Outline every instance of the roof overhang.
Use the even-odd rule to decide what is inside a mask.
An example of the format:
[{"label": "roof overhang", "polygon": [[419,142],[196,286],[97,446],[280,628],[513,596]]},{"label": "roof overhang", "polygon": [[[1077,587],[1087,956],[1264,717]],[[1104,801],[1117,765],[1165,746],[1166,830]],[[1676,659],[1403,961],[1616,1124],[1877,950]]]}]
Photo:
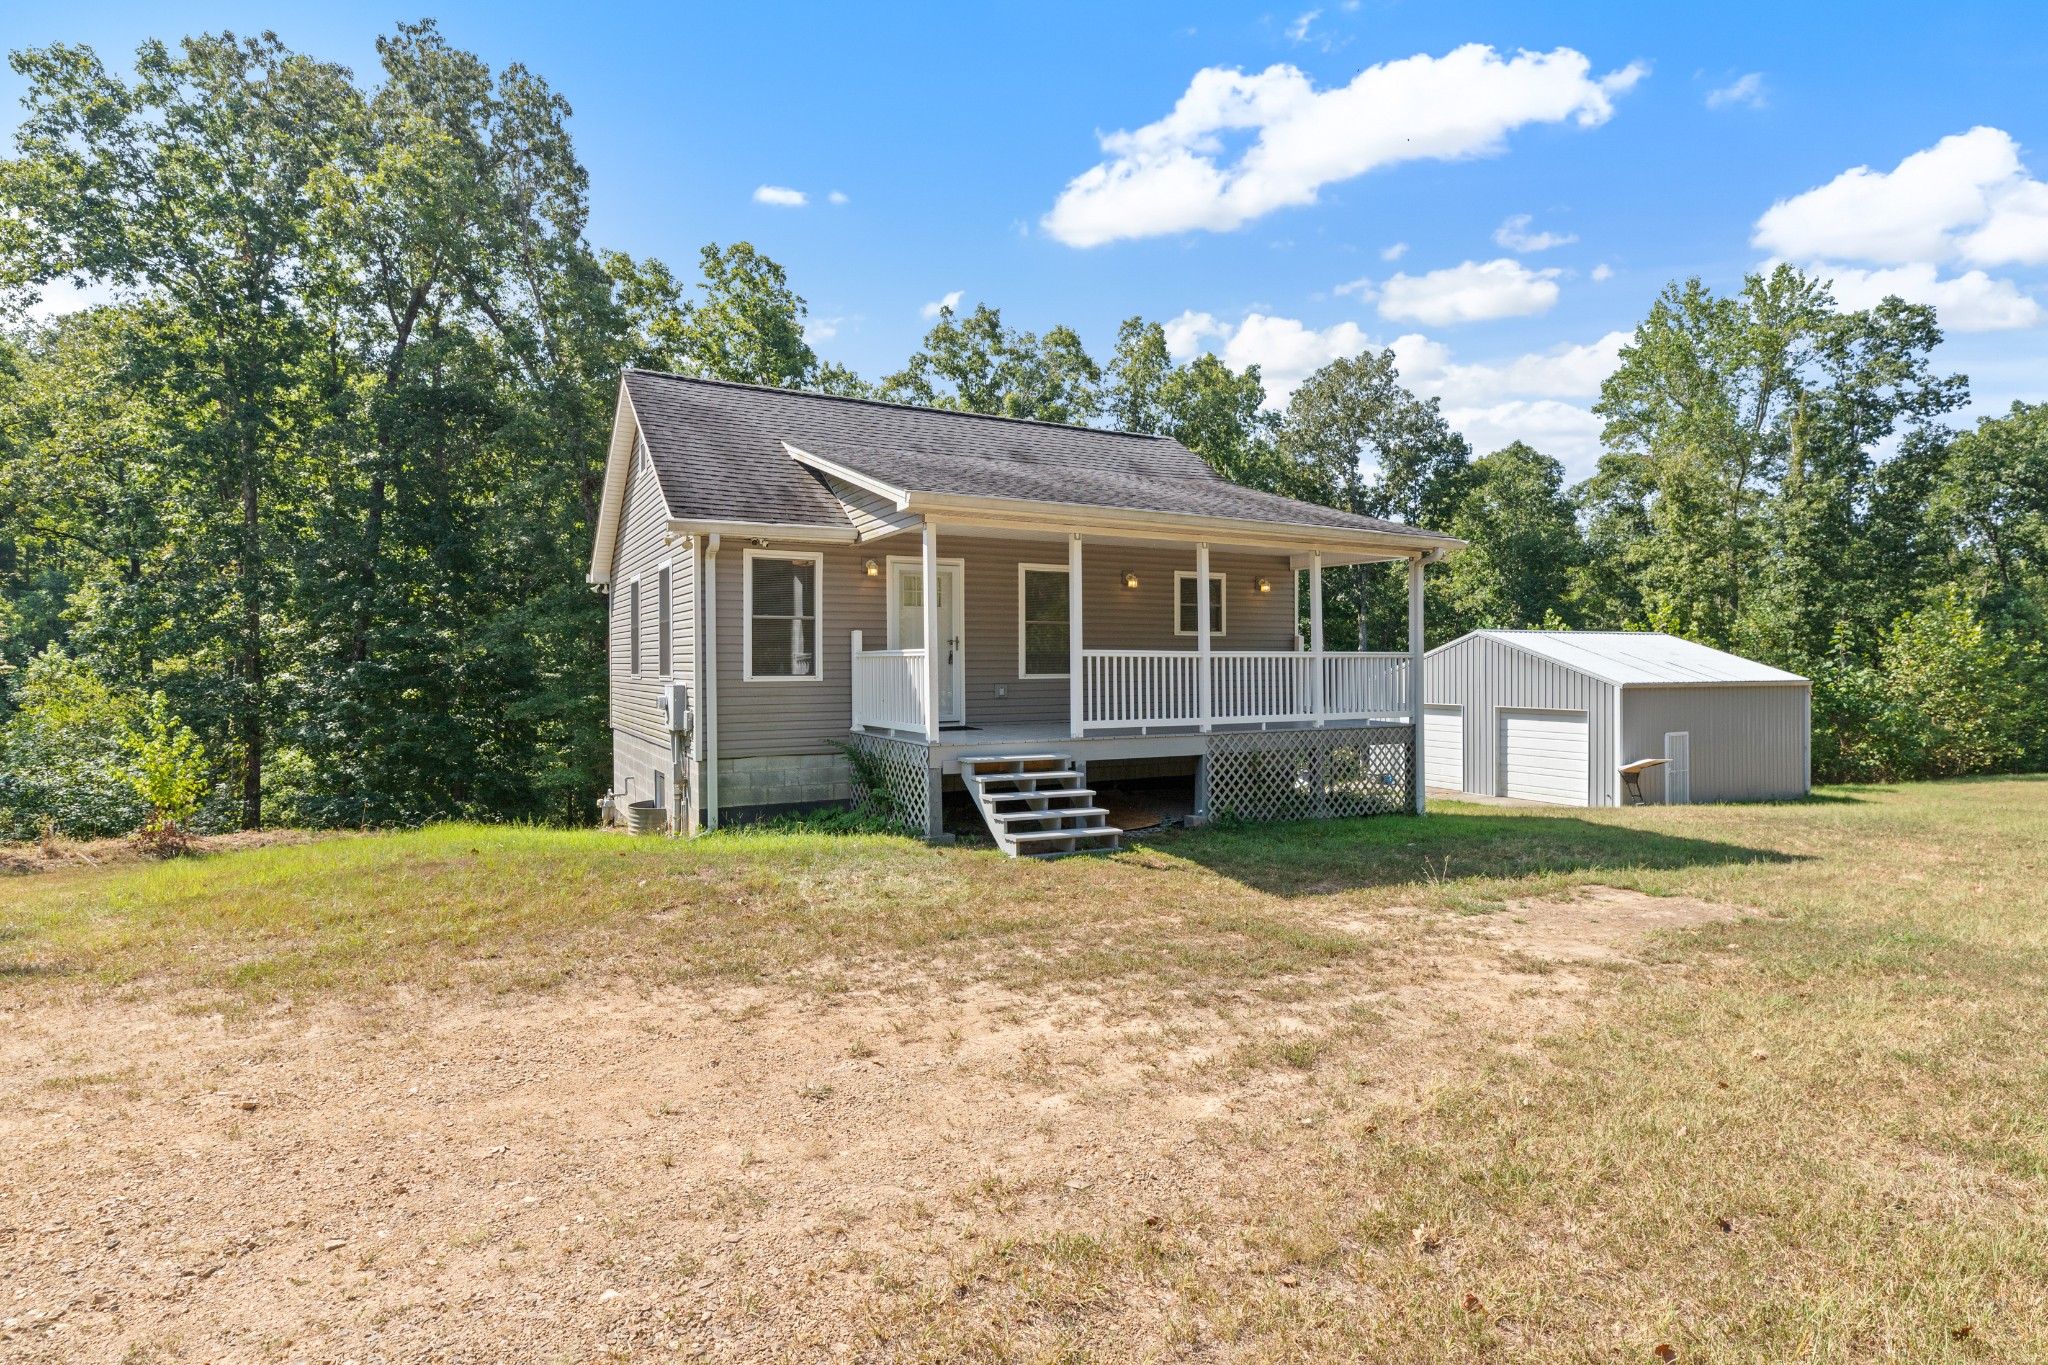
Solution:
[{"label": "roof overhang", "polygon": [[890,501],[898,509],[950,527],[1031,531],[1057,535],[1092,532],[1126,538],[1179,541],[1204,540],[1285,550],[1296,556],[1296,567],[1306,567],[1310,556],[1320,552],[1327,564],[1381,562],[1418,557],[1435,562],[1466,542],[1439,535],[1406,535],[1368,530],[1108,507],[1096,505],[926,492],[900,487],[831,459],[818,456],[784,442],[785,450],[798,462]]},{"label": "roof overhang", "polygon": [[622,374],[600,498],[590,566],[585,581],[601,588],[610,582],[628,480],[640,441],[640,426],[625,379]]}]

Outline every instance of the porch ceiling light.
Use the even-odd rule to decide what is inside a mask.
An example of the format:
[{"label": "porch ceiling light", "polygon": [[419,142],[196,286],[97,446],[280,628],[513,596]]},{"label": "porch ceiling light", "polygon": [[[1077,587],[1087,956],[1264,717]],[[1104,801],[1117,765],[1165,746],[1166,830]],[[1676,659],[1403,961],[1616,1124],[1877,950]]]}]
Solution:
[{"label": "porch ceiling light", "polygon": [[1271,584],[1269,579],[1265,578],[1260,578],[1257,582],[1257,591],[1261,593],[1269,593],[1271,590]]},{"label": "porch ceiling light", "polygon": [[864,561],[864,569],[866,576],[871,578],[879,576],[879,567],[877,562],[874,558],[870,558]]},{"label": "porch ceiling light", "polygon": [[1139,581],[1136,573],[1128,570],[1122,574],[1123,584],[1126,589],[1136,589],[1139,585]]}]

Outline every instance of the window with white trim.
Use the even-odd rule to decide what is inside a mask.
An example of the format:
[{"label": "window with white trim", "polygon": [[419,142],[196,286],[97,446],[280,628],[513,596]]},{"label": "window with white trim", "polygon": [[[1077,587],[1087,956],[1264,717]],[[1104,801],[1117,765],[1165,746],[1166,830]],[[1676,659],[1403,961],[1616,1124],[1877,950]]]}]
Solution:
[{"label": "window with white trim", "polygon": [[1070,675],[1070,595],[1069,569],[1062,565],[1019,564],[1019,676],[1023,678],[1064,678]]},{"label": "window with white trim", "polygon": [[818,679],[822,676],[820,599],[822,561],[819,555],[748,549],[745,559],[745,676],[746,680]]},{"label": "window with white trim", "polygon": [[667,676],[673,671],[672,660],[672,611],[671,566],[664,563],[658,572],[657,641],[657,674]]},{"label": "window with white trim", "polygon": [[641,671],[641,633],[640,588],[639,580],[635,578],[629,584],[629,609],[628,614],[630,673],[636,677]]},{"label": "window with white trim", "polygon": [[[1197,576],[1193,571],[1180,571],[1175,574],[1176,635],[1193,636],[1199,633],[1198,611],[1199,603],[1191,588]],[[1212,636],[1226,635],[1226,574],[1212,573],[1209,580],[1210,628]]]}]

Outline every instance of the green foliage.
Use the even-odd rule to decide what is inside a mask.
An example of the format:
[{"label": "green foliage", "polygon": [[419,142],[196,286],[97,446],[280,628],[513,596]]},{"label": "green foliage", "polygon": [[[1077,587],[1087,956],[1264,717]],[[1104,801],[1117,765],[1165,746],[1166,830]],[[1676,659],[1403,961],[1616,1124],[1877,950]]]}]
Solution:
[{"label": "green foliage", "polygon": [[1558,607],[1565,604],[1572,574],[1584,561],[1584,547],[1572,501],[1563,489],[1563,466],[1523,443],[1518,442],[1472,462],[1465,494],[1444,529],[1469,543],[1437,573],[1437,596],[1430,609],[1451,617],[1440,628],[1457,635],[1474,628],[1527,628],[1562,619]]},{"label": "green foliage", "polygon": [[1814,761],[1818,779],[1890,781],[2008,771],[2028,761],[2040,763],[2039,734],[2048,717],[2043,660],[2037,647],[2012,643],[1994,634],[1958,587],[1950,586],[1925,608],[1903,614],[1885,630],[1876,664],[1858,661],[1844,647],[1815,672]]},{"label": "green foliage", "polygon": [[53,645],[29,662],[13,695],[14,712],[0,729],[0,838],[20,840],[36,837],[47,826],[76,839],[110,837],[138,828],[149,812],[128,779],[126,745],[137,718],[136,703],[114,691],[90,668]]},{"label": "green foliage", "polygon": [[197,814],[211,784],[210,767],[199,738],[172,713],[164,693],[157,692],[137,712],[134,726],[121,742],[129,763],[124,775],[134,792],[148,805],[155,823],[175,830],[188,824]]},{"label": "green foliage", "polygon": [[883,379],[879,392],[884,399],[917,405],[1052,422],[1085,423],[1100,411],[1102,373],[1071,328],[1055,326],[1042,337],[1005,326],[998,311],[984,303],[962,320],[950,307],[941,309],[936,323],[902,370]]}]

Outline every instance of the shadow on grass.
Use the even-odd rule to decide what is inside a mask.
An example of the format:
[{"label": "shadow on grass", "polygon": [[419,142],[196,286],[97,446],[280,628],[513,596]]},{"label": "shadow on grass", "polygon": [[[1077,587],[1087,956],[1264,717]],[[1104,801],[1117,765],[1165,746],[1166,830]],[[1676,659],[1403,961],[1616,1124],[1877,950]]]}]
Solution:
[{"label": "shadow on grass", "polygon": [[1604,870],[1654,870],[1716,865],[1805,862],[1804,856],[1563,816],[1433,813],[1426,817],[1398,816],[1246,826],[1216,825],[1146,842],[1251,887],[1276,895],[1327,894],[1368,887],[1477,878],[1509,879]]}]

